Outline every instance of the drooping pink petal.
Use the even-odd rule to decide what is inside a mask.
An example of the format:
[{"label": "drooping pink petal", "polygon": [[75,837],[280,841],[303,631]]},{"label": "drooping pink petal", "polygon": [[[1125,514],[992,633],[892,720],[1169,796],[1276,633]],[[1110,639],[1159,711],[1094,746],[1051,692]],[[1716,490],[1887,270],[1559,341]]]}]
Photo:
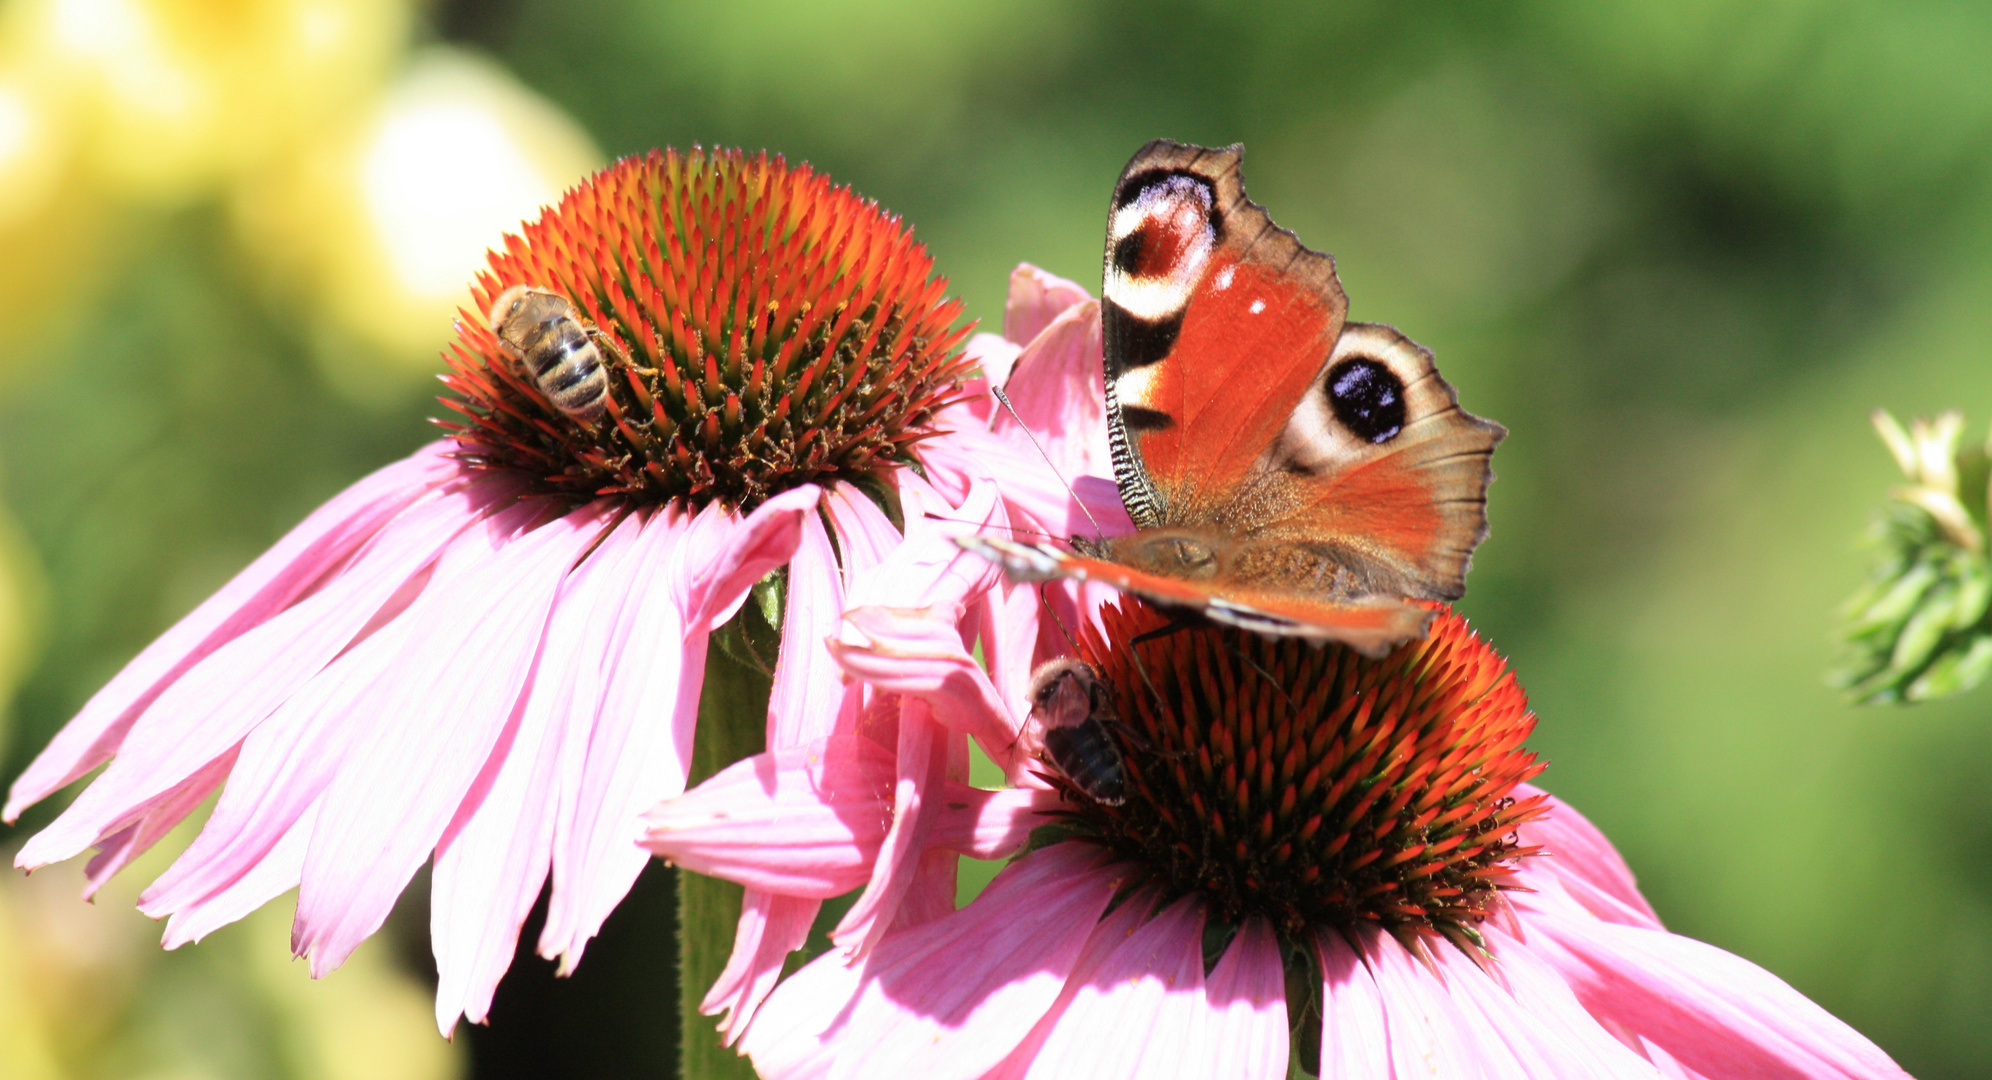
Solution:
[{"label": "drooping pink petal", "polygon": [[837,632],[844,607],[844,592],[834,546],[820,516],[810,513],[801,520],[802,532],[789,568],[779,656],[773,676],[767,714],[766,747],[774,749],[804,745],[835,732],[846,688],[838,667],[822,647],[823,641]]},{"label": "drooping pink petal", "polygon": [[588,634],[583,622],[596,614],[603,591],[624,587],[616,572],[641,527],[633,515],[624,518],[568,577],[562,588],[524,702],[435,852],[430,912],[431,936],[438,973],[437,1024],[447,1038],[459,1014],[475,1024],[485,1020],[496,985],[513,961],[519,932],[548,876],[566,723],[577,709],[594,707],[574,700],[575,668],[599,662],[582,649]]},{"label": "drooping pink petal", "polygon": [[1029,263],[1020,263],[1010,275],[1003,325],[1003,338],[1018,345],[1027,345],[1059,316],[1073,306],[1089,301],[1091,297],[1082,286],[1047,272]]},{"label": "drooping pink petal", "polygon": [[1155,896],[1145,890],[1125,898],[1093,926],[1056,997],[1000,1061],[978,1080],[1021,1080],[1037,1065],[1043,1045],[1061,1023],[1067,1008],[1078,995],[1095,981],[1096,974],[1119,946],[1136,931],[1153,911]]},{"label": "drooping pink petal", "polygon": [[1270,924],[1256,916],[1246,921],[1210,975],[1205,990],[1206,1027],[1203,1041],[1191,1054],[1184,1075],[1195,1077],[1225,1077],[1240,1080],[1281,1080],[1288,1075],[1290,1042],[1281,951]]},{"label": "drooping pink petal", "polygon": [[[846,684],[838,667],[821,644],[839,629],[844,608],[844,576],[874,566],[899,542],[899,533],[864,495],[848,485],[835,485],[825,492],[823,508],[838,527],[835,547],[818,514],[803,518],[803,534],[789,568],[780,657],[773,677],[766,735],[770,749],[803,746],[837,732],[853,732],[868,690],[862,683]],[[701,1014],[727,1013],[717,1026],[726,1046],[735,1044],[778,979],[789,952],[801,946],[820,908],[821,900],[766,892],[750,886],[743,893],[742,912],[728,963],[700,1003]],[[881,807],[879,820],[889,818],[889,809]]]},{"label": "drooping pink petal", "polygon": [[[1565,803],[1552,797],[1547,813],[1520,827],[1521,844],[1540,846],[1549,857],[1522,860],[1517,873],[1526,881],[1543,874],[1555,876],[1576,900],[1598,918],[1657,930],[1663,928],[1657,915],[1639,891],[1633,873],[1607,838],[1588,820]],[[1517,786],[1514,797],[1521,799],[1542,793],[1536,788],[1527,784]]]},{"label": "drooping pink petal", "polygon": [[865,883],[891,822],[895,764],[892,753],[863,737],[839,735],[804,746],[779,749],[737,762],[682,795],[659,804],[645,815],[644,847],[681,867],[769,892],[820,899],[838,896]]},{"label": "drooping pink petal", "polygon": [[[1435,947],[1431,955],[1442,979],[1432,981],[1457,1005],[1463,1028],[1489,1076],[1507,1076],[1520,1069],[1523,1075],[1650,1080],[1653,1066],[1594,1021],[1555,973],[1516,941],[1491,928],[1486,934],[1497,960],[1485,969],[1455,948]],[[1512,1068],[1491,1067],[1496,1062],[1515,1062]]]},{"label": "drooping pink petal", "polygon": [[991,418],[990,430],[1005,436],[1029,452],[1029,441],[1019,427],[1019,419],[1069,484],[1078,475],[1113,476],[1113,465],[1109,451],[1102,367],[1102,335],[1099,303],[1089,300],[1060,312],[1025,348],[1016,361],[1005,388],[1017,415],[999,409]]},{"label": "drooping pink petal", "polygon": [[[1186,898],[1128,929],[1112,918],[1100,927],[1088,951],[1101,953],[1088,970],[1074,972],[1059,1003],[1050,1010],[1027,1041],[1029,1064],[1015,1074],[1035,1080],[1098,1080],[1128,1078],[1182,1080],[1217,1075],[1199,1071],[1208,1018],[1202,951],[1203,905],[1198,899]],[[1138,910],[1148,905],[1130,900],[1127,905]]]},{"label": "drooping pink petal", "polygon": [[741,520],[722,508],[709,508],[694,519],[685,542],[674,555],[683,565],[674,580],[689,633],[707,632],[729,620],[745,600],[750,589],[771,571],[791,561],[802,539],[804,520],[813,514],[822,496],[819,487],[805,486],[775,496]]},{"label": "drooping pink petal", "polygon": [[963,406],[977,422],[986,425],[1001,407],[989,393],[990,386],[1001,386],[1008,377],[1017,358],[1022,353],[1022,346],[1008,340],[998,333],[980,332],[971,336],[964,346],[964,358],[972,362],[979,370],[978,374],[965,381],[962,387],[968,398]]},{"label": "drooping pink petal", "polygon": [[197,942],[218,929],[236,921],[298,886],[318,806],[315,801],[259,858],[219,888],[182,910],[172,912],[162,938],[162,947],[174,950],[187,943]]},{"label": "drooping pink petal", "polygon": [[1059,807],[1059,794],[1041,787],[986,790],[949,781],[942,790],[938,812],[928,837],[930,845],[975,858],[989,860],[1008,858],[1024,848],[1031,830],[1044,823],[1040,813]]},{"label": "drooping pink petal", "polygon": [[14,783],[0,819],[11,824],[25,808],[84,775],[116,754],[130,726],[173,681],[221,646],[276,614],[306,593],[368,541],[390,519],[438,485],[458,475],[459,466],[447,457],[449,444],[438,441],[356,483],[309,516],[216,593],[142,651],[89,700]]},{"label": "drooping pink petal", "polygon": [[[710,632],[739,608],[756,581],[791,559],[802,537],[802,518],[813,513],[821,491],[804,486],[776,496],[743,518],[715,503],[681,526],[679,537],[670,545],[659,589],[648,588],[628,623],[584,762],[569,845],[555,841],[555,888],[540,949],[559,953],[564,971],[573,969],[585,947],[640,874],[649,854],[640,848],[643,811],[684,791]],[[562,846],[574,860],[563,875]]]},{"label": "drooping pink petal", "polygon": [[139,820],[106,840],[100,853],[86,865],[83,899],[88,900],[117,872],[148,850],[205,800],[227,776],[236,759],[237,752],[231,749],[155,802]]},{"label": "drooping pink petal", "polygon": [[1434,946],[1429,967],[1388,934],[1361,930],[1364,956],[1382,1000],[1393,1076],[1404,1078],[1440,1075],[1497,1080],[1519,1076],[1575,1080],[1616,1077],[1651,1078],[1653,1068],[1575,1010],[1544,1011],[1555,999],[1538,994],[1525,1009],[1507,989],[1448,945]]},{"label": "drooping pink petal", "polygon": [[[314,977],[335,968],[384,920],[400,892],[439,842],[512,715],[546,627],[556,592],[568,569],[596,540],[609,512],[605,504],[593,504],[518,535],[507,535],[511,509],[466,532],[450,552],[468,564],[462,572],[434,582],[402,617],[410,620],[409,651],[355,706],[362,715],[378,717],[365,744],[352,748],[326,791],[303,870],[292,947],[310,959]],[[517,510],[537,515],[541,508],[523,505]]]},{"label": "drooping pink petal", "polygon": [[1327,933],[1316,936],[1324,977],[1320,1080],[1388,1080],[1399,1075],[1392,1071],[1391,1034],[1385,1012],[1385,1000],[1374,973],[1352,946],[1338,935]]},{"label": "drooping pink petal", "polygon": [[143,807],[233,747],[316,672],[335,658],[397,592],[448,544],[487,511],[495,498],[511,497],[513,483],[485,481],[416,504],[382,528],[358,559],[324,588],[218,648],[164,690],[130,728],[115,759],[53,824],[29,840],[17,856],[17,865],[31,868],[70,857],[127,822],[135,807]]},{"label": "drooping pink petal", "polygon": [[732,1046],[741,1039],[766,996],[774,990],[789,954],[804,946],[822,901],[749,889],[743,895],[742,911],[730,960],[700,1004],[701,1015],[727,1014],[717,1024],[723,1045]]},{"label": "drooping pink petal", "polygon": [[879,564],[901,543],[903,536],[883,511],[858,489],[849,485],[838,484],[828,489],[824,497],[823,506],[829,517],[838,542],[844,587],[847,592],[854,576]]},{"label": "drooping pink petal", "polygon": [[1002,579],[987,560],[965,554],[953,541],[954,536],[1005,530],[1006,518],[994,484],[974,484],[966,501],[956,507],[938,500],[930,490],[910,483],[902,492],[906,529],[904,541],[894,545],[880,562],[851,577],[845,601],[849,607],[873,606],[906,609],[948,609],[947,619],[958,619],[970,602]]},{"label": "drooping pink petal", "polygon": [[1555,908],[1524,894],[1516,898],[1529,934],[1528,947],[1554,967],[1592,1014],[1656,1045],[1687,1068],[1706,1075],[1775,1078],[1902,1078],[1908,1075],[1872,1043],[1764,969],[1713,946],[1663,931],[1609,922],[1559,906]]},{"label": "drooping pink petal", "polygon": [[853,956],[863,956],[877,943],[898,915],[898,909],[911,886],[937,813],[934,800],[948,777],[948,730],[933,721],[926,705],[917,699],[902,698],[896,759],[897,781],[893,793],[891,826],[870,869],[868,886],[830,935],[833,941]]},{"label": "drooping pink petal", "polygon": [[1119,883],[1121,871],[1081,845],[1066,844],[1039,851],[1006,867],[973,904],[944,918],[886,936],[865,960],[852,965],[836,954],[821,957],[776,987],[742,1042],[745,1050],[767,1080],[918,1077],[924,1080],[968,1080],[988,1072],[1015,1046],[1056,998]]},{"label": "drooping pink petal", "polygon": [[866,640],[861,644],[833,640],[827,644],[831,655],[851,677],[864,680],[879,691],[914,697],[928,703],[936,717],[946,717],[949,725],[978,739],[999,763],[1015,755],[1009,750],[1016,743],[1017,723],[983,669],[963,647],[957,624],[945,609],[937,615],[927,612],[864,606],[847,612],[846,623]]},{"label": "drooping pink petal", "polygon": [[[672,552],[684,536],[689,520],[664,509],[648,518],[615,575],[624,585],[601,596],[584,624],[583,654],[599,659],[576,667],[574,697],[561,756],[562,770],[552,855],[553,886],[538,952],[546,958],[560,957],[569,971],[594,929],[584,925],[591,905],[590,878],[600,851],[623,846],[605,825],[605,807],[615,787],[628,787],[629,778],[616,778],[634,738],[653,745],[648,730],[664,723],[676,704],[678,666],[683,662],[683,620],[667,582]],[[662,680],[653,692],[651,680]]]},{"label": "drooping pink petal", "polygon": [[[214,927],[221,914],[204,912],[213,904],[243,915],[237,880],[254,873],[280,842],[293,843],[302,817],[319,802],[350,748],[365,741],[376,718],[357,711],[357,705],[407,650],[413,621],[397,618],[386,623],[313,676],[244,739],[227,784],[200,833],[174,863],[139,896],[139,909],[150,917],[174,916],[176,923]],[[434,577],[414,578],[403,590],[417,596]],[[446,557],[445,577],[464,562]],[[276,892],[297,886],[294,876]]]}]

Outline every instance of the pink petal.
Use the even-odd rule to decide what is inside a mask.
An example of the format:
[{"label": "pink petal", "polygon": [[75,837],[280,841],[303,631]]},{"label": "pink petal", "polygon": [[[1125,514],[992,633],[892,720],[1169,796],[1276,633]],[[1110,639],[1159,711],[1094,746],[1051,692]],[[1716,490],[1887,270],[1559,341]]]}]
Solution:
[{"label": "pink petal", "polygon": [[863,956],[877,943],[898,915],[898,907],[913,884],[918,862],[927,847],[927,836],[937,816],[934,798],[947,778],[948,736],[946,729],[932,722],[925,705],[914,699],[902,699],[896,760],[897,781],[893,796],[891,826],[871,868],[867,888],[831,934],[831,939],[854,956]]},{"label": "pink petal", "polygon": [[215,760],[153,804],[138,821],[117,833],[103,844],[101,853],[87,863],[83,898],[88,901],[113,875],[152,847],[204,801],[227,776],[236,759],[236,752],[231,750]]},{"label": "pink petal", "polygon": [[280,611],[318,584],[398,513],[437,485],[458,474],[460,466],[445,456],[453,444],[439,441],[358,481],[308,517],[215,594],[154,641],[94,695],[14,783],[0,820],[12,823],[25,808],[88,773],[116,753],[130,726],[172,682],[216,649]]},{"label": "pink petal", "polygon": [[1876,1046],[1764,969],[1715,947],[1677,935],[1518,903],[1529,934],[1529,948],[1553,965],[1592,1014],[1658,1046],[1688,1069],[1711,1076],[1791,1077],[1903,1077],[1907,1075]]},{"label": "pink petal", "polygon": [[835,954],[821,957],[776,987],[742,1042],[759,1072],[770,1080],[796,1080],[807,1077],[918,1077],[925,1080],[980,1077],[1002,1059],[1052,1004],[1120,882],[1122,870],[1085,845],[1065,844],[1037,852],[1006,867],[972,906],[946,917],[886,936],[864,961],[851,965]]},{"label": "pink petal", "polygon": [[[820,644],[838,630],[843,609],[843,570],[820,515],[808,515],[802,520],[803,534],[789,567],[780,656],[773,677],[766,736],[770,749],[801,746],[840,731],[853,732],[866,691],[861,685],[846,685],[838,667]],[[718,1026],[726,1045],[735,1043],[779,978],[788,953],[803,944],[820,906],[818,899],[778,895],[749,886],[743,895],[742,912],[729,962],[701,1002],[702,1014],[728,1013]],[[847,568],[874,566],[899,536],[860,492],[840,484],[825,494],[824,510],[860,518],[853,531],[864,531],[883,521],[882,548],[839,534]],[[842,503],[844,497],[856,498],[862,508]],[[890,787],[890,764],[880,794]],[[880,807],[880,821],[889,816],[889,808]]]},{"label": "pink petal", "polygon": [[684,658],[682,617],[667,583],[673,553],[690,523],[684,518],[665,510],[649,517],[613,575],[624,583],[622,589],[606,589],[583,624],[582,655],[600,658],[596,662],[576,666],[561,761],[562,772],[552,854],[553,889],[538,951],[545,957],[564,956],[569,971],[595,927],[586,925],[598,861],[606,851],[620,852],[625,838],[607,826],[605,804],[636,779],[617,770],[632,767],[630,745],[675,747],[675,741],[653,731],[676,709],[678,672]]},{"label": "pink petal", "polygon": [[213,651],[158,696],[127,734],[115,760],[51,826],[30,840],[17,856],[17,865],[33,867],[69,857],[130,820],[134,811],[174,787],[235,745],[309,678],[335,658],[416,573],[435,558],[439,550],[484,513],[495,497],[511,495],[512,484],[481,482],[413,506],[382,529],[355,562],[317,592]]},{"label": "pink petal", "polygon": [[662,802],[646,815],[645,848],[683,868],[769,892],[819,899],[839,896],[865,883],[891,821],[895,763],[891,752],[860,736],[835,736],[807,746],[779,749],[737,762],[683,795]]},{"label": "pink petal", "polygon": [[750,888],[744,894],[741,917],[736,930],[735,945],[728,964],[700,1004],[701,1015],[728,1014],[717,1024],[725,1046],[734,1045],[744,1034],[763,1001],[776,987],[788,955],[803,946],[822,903],[818,900],[780,895]]},{"label": "pink petal", "polygon": [[[385,919],[399,893],[440,840],[516,708],[565,571],[593,544],[603,526],[607,508],[597,503],[517,536],[506,536],[511,510],[468,532],[446,558],[464,560],[461,569],[435,580],[403,617],[410,620],[409,653],[358,702],[357,713],[378,719],[367,742],[350,752],[326,792],[302,875],[292,947],[310,958],[314,977],[335,968]],[[517,511],[537,514],[540,508],[522,505]]]},{"label": "pink petal", "polygon": [[1103,925],[1094,939],[1108,948],[1088,973],[1074,972],[1063,1000],[1046,1015],[1050,1025],[1022,1075],[1035,1080],[1133,1078],[1200,1080],[1223,1074],[1204,1072],[1203,1045],[1210,1016],[1203,970],[1202,933],[1204,919],[1201,901],[1187,897],[1130,930]]},{"label": "pink petal", "polygon": [[1281,949],[1268,922],[1256,917],[1247,920],[1210,975],[1205,993],[1207,1014],[1204,1038],[1190,1057],[1186,1075],[1251,1080],[1281,1080],[1287,1075],[1290,1042]]},{"label": "pink petal", "polygon": [[[1080,993],[1097,982],[1098,972],[1122,944],[1142,926],[1154,909],[1154,894],[1144,890],[1126,898],[1099,919],[1074,962],[1057,997],[999,1063],[979,1080],[1020,1080],[1039,1066],[1043,1046],[1060,1025],[1069,1006]],[[1048,850],[1056,851],[1073,845],[1061,845]]]},{"label": "pink petal", "polygon": [[967,382],[963,388],[971,393],[970,408],[975,417],[986,424],[1001,407],[987,393],[991,385],[1000,386],[1006,381],[1017,358],[1022,353],[1022,346],[996,333],[981,332],[972,335],[963,348],[964,358],[972,362],[979,370],[979,375]]},{"label": "pink petal", "polygon": [[[254,872],[280,842],[299,834],[298,822],[321,798],[351,747],[368,739],[374,719],[356,710],[357,704],[407,652],[412,620],[397,617],[318,672],[244,739],[228,782],[203,828],[186,850],[140,897],[139,910],[154,918],[172,914],[178,921],[217,926],[225,924],[203,910],[226,894],[237,898],[236,880]],[[226,910],[247,913],[233,899]],[[278,893],[298,884],[295,876]]]},{"label": "pink petal", "polygon": [[911,484],[901,497],[907,526],[904,541],[894,546],[879,563],[851,577],[846,602],[851,607],[872,606],[937,612],[946,622],[958,619],[970,603],[1001,580],[1001,574],[986,560],[964,553],[953,541],[954,536],[1006,529],[1005,515],[994,483],[973,484],[968,498],[958,508],[936,500],[931,493]]},{"label": "pink petal", "polygon": [[[319,804],[313,803],[260,857],[221,887],[185,909],[172,913],[162,938],[162,947],[172,950],[190,942],[197,942],[218,929],[244,917],[284,893],[297,888]],[[146,909],[146,915],[159,916]]]},{"label": "pink petal", "polygon": [[519,930],[537,899],[549,871],[565,728],[577,706],[572,694],[578,668],[600,660],[584,651],[588,620],[596,614],[603,591],[623,589],[621,560],[641,529],[633,514],[617,525],[564,582],[524,704],[461,808],[435,854],[430,912],[431,936],[438,971],[437,1022],[446,1038],[460,1013],[473,1024],[485,1021],[496,985],[513,962]]},{"label": "pink petal", "polygon": [[[1555,876],[1578,903],[1601,919],[1658,930],[1663,928],[1657,915],[1639,891],[1634,875],[1608,839],[1589,821],[1566,803],[1552,797],[1547,814],[1520,827],[1522,845],[1541,845],[1545,855],[1522,860],[1518,871],[1525,881],[1541,873]],[[1514,795],[1519,800],[1542,792],[1531,785],[1520,785]]]},{"label": "pink petal", "polygon": [[870,498],[852,486],[840,484],[827,489],[823,503],[837,537],[846,590],[854,576],[882,562],[904,540],[901,532]]},{"label": "pink petal", "polygon": [[1017,415],[999,409],[991,418],[989,429],[1016,442],[1024,452],[1035,454],[1019,429],[1018,418],[1068,481],[1079,475],[1113,476],[1112,458],[1109,452],[1102,366],[1102,335],[1099,303],[1090,300],[1062,311],[1019,355],[1005,388]]},{"label": "pink petal", "polygon": [[1369,966],[1355,950],[1337,934],[1323,934],[1317,939],[1324,977],[1320,1080],[1385,1080],[1400,1075],[1391,1068],[1391,1038],[1384,997]]},{"label": "pink petal", "polygon": [[568,851],[576,859],[563,874],[562,843],[555,841],[555,889],[540,947],[561,954],[564,971],[577,964],[586,944],[635,881],[649,856],[640,846],[643,810],[684,792],[711,628],[735,613],[756,581],[791,559],[801,541],[803,517],[813,513],[821,492],[808,486],[777,495],[743,519],[714,503],[680,528],[683,536],[669,547],[662,591],[648,588],[624,635],[583,767]]},{"label": "pink petal", "polygon": [[696,517],[675,557],[682,563],[681,573],[675,578],[689,635],[709,631],[732,618],[756,582],[791,560],[802,540],[804,519],[811,517],[821,498],[820,488],[804,486],[773,497],[742,520],[719,508],[710,508]]},{"label": "pink petal", "polygon": [[1429,1074],[1502,1080],[1509,1077],[1569,1078],[1575,1080],[1610,1077],[1651,1078],[1653,1070],[1574,1008],[1550,1009],[1557,1001],[1548,994],[1533,994],[1526,1009],[1509,989],[1499,984],[1449,945],[1433,945],[1431,968],[1420,962],[1391,936],[1375,931],[1362,931],[1365,955],[1382,1000],[1391,1061],[1397,1077],[1422,1077]]},{"label": "pink petal", "polygon": [[773,677],[767,717],[766,744],[770,749],[802,745],[828,736],[837,729],[846,689],[838,667],[821,645],[824,640],[837,632],[844,607],[842,582],[833,545],[820,516],[810,513],[801,520],[802,532],[789,568],[779,657]]},{"label": "pink petal", "polygon": [[1078,284],[1056,276],[1028,263],[1020,263],[1011,273],[1003,325],[1003,338],[1018,345],[1027,345],[1067,309],[1090,300],[1089,293]]},{"label": "pink petal", "polygon": [[930,845],[984,860],[1005,859],[1020,851],[1028,841],[1031,830],[1045,823],[1039,814],[1059,807],[1059,795],[1044,788],[1012,788],[985,790],[949,781],[942,788],[937,816],[928,835]]},{"label": "pink petal", "polygon": [[828,643],[829,652],[851,677],[864,680],[877,691],[915,697],[929,704],[935,717],[954,729],[976,737],[999,762],[1012,756],[1008,751],[1016,742],[1018,726],[983,669],[965,649],[953,614],[945,609],[935,614],[874,607],[855,608],[845,615],[849,625],[867,640],[862,646],[834,640]]}]

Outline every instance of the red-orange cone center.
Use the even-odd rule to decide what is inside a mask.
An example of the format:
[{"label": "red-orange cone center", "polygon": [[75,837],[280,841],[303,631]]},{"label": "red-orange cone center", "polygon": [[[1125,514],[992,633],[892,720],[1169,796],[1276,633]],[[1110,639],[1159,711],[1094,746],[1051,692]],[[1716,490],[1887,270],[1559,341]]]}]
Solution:
[{"label": "red-orange cone center", "polygon": [[785,489],[839,477],[858,479],[908,459],[969,368],[956,349],[968,329],[953,327],[961,309],[904,223],[817,173],[777,157],[695,149],[628,158],[589,178],[495,252],[472,292],[481,310],[462,313],[445,381],[461,400],[443,399],[466,419],[451,426],[470,461],[529,474],[550,491],[581,499],[614,494],[642,504],[723,502],[744,510]]},{"label": "red-orange cone center", "polygon": [[1168,893],[1203,895],[1218,925],[1263,915],[1293,941],[1319,931],[1349,933],[1363,924],[1381,927],[1410,942],[1435,934],[1478,953],[1478,926],[1491,915],[1514,860],[1531,852],[1517,844],[1515,829],[1541,811],[1541,796],[1516,800],[1512,791],[1543,768],[1522,743],[1535,724],[1521,689],[1501,659],[1451,611],[1441,612],[1428,635],[1374,661],[1339,645],[1323,647],[1212,627],[1179,630],[1132,647],[1135,636],[1164,626],[1163,618],[1139,603],[1104,609],[1104,635],[1088,634],[1079,653],[1111,687],[1125,758],[1126,798],[1118,807],[1100,806],[1058,775],[1049,777],[1069,794],[1068,827],[1115,850]]}]

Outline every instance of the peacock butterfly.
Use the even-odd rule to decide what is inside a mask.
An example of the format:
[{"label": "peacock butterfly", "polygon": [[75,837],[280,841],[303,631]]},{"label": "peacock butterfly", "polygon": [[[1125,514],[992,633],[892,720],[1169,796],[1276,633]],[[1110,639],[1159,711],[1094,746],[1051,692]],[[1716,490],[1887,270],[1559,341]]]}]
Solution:
[{"label": "peacock butterfly", "polygon": [[962,545],[998,562],[1017,580],[1077,579],[1104,582],[1158,605],[1266,634],[1342,642],[1373,656],[1428,630],[1434,601],[1460,597],[1472,550],[1486,536],[1485,499],[1491,453],[1506,429],[1464,412],[1427,351],[1388,326],[1345,322],[1347,302],[1330,256],[1307,248],[1244,194],[1240,145],[1215,150],[1157,139],[1133,155],[1114,191],[1107,236],[1101,311],[1109,440],[1117,487],[1137,531],[1125,537],[1072,541],[1072,549],[991,537],[965,537]]}]

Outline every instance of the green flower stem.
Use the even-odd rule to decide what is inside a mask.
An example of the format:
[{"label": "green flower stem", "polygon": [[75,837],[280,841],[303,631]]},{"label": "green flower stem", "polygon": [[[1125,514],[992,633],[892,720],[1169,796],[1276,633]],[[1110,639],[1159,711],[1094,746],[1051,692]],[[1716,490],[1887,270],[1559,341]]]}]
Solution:
[{"label": "green flower stem", "polygon": [[[748,1060],[722,1045],[715,1018],[699,1015],[699,1002],[727,964],[739,915],[743,891],[742,886],[682,870],[678,871],[679,975],[681,1032],[679,1076],[686,1080],[752,1080],[755,1074]],[[734,657],[718,638],[737,628],[729,627],[716,634],[707,661],[690,777],[694,785],[738,760],[763,752],[770,676]]]}]

